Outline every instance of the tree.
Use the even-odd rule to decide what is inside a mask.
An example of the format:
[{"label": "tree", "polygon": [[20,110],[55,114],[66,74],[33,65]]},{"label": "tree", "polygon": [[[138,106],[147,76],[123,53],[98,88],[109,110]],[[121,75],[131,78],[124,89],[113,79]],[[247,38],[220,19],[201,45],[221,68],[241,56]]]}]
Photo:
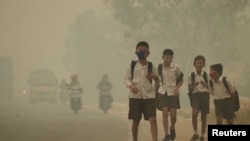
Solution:
[{"label": "tree", "polygon": [[137,40],[141,38],[147,39],[158,43],[159,49],[163,50],[166,46],[173,48],[178,52],[185,52],[185,62],[179,60],[184,66],[185,72],[189,72],[192,67],[192,61],[194,56],[201,53],[209,57],[214,58],[220,56],[223,58],[228,58],[233,55],[238,61],[237,56],[232,53],[221,54],[220,52],[225,52],[232,49],[237,52],[238,51],[237,47],[233,46],[235,34],[243,25],[239,25],[239,21],[244,21],[248,19],[242,18],[245,11],[248,0],[174,0],[158,0],[154,1],[150,0],[110,0],[106,1],[113,9],[115,14],[115,18],[128,27],[129,27],[124,36],[128,39],[133,39]]},{"label": "tree", "polygon": [[[66,47],[66,52],[64,62],[66,68],[70,72],[79,74],[80,81],[85,89],[86,96],[91,99],[93,93],[96,89],[96,84],[99,80],[103,73],[110,74],[110,79],[115,78],[112,82],[117,84],[121,82],[121,73],[124,69],[119,65],[124,65],[122,54],[127,53],[122,49],[124,49],[121,41],[122,37],[121,33],[124,27],[117,23],[107,12],[101,10],[101,14],[94,10],[88,10],[81,14],[76,17],[76,21],[71,25],[69,38],[67,40],[65,45]],[[125,87],[120,86],[123,88],[116,86],[114,92],[121,93],[120,90]],[[93,99],[97,100],[98,98]]]}]

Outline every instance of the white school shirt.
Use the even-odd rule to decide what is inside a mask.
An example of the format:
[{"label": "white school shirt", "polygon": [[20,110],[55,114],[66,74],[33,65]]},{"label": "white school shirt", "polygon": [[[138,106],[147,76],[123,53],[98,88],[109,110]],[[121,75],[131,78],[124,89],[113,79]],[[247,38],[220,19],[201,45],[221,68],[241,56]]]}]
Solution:
[{"label": "white school shirt", "polygon": [[[219,82],[214,82],[216,81],[212,80],[213,86],[213,88],[210,87],[210,92],[213,96],[215,100],[219,100],[231,97],[231,95],[225,87],[223,83],[223,82],[222,78],[224,77],[220,77],[218,81]],[[230,80],[226,79],[230,92],[235,92],[235,90],[233,86],[233,85]]]},{"label": "white school shirt", "polygon": [[[167,92],[167,95],[173,95],[173,91],[176,86],[176,80],[181,73],[181,71],[179,65],[172,63],[171,63],[169,67],[165,68],[163,63],[162,65],[162,69],[163,81],[163,85],[162,83],[159,90],[161,91],[160,94],[164,94],[163,91]],[[160,82],[162,82],[162,78],[159,79],[161,79]]]},{"label": "white school shirt", "polygon": [[[201,92],[209,92],[208,87],[206,87],[199,83],[198,85],[194,87],[192,93]],[[205,75],[203,71],[202,70],[201,74],[197,74],[199,73],[195,72],[195,77],[194,81],[195,79],[194,84],[196,82],[200,82],[202,79],[205,83],[206,82],[203,77]],[[192,83],[192,79],[191,81],[192,77],[191,79],[191,74],[189,74],[188,79],[188,84],[191,85]],[[207,74],[207,81],[209,81],[210,80],[208,76],[208,72]]]},{"label": "white school shirt", "polygon": [[[140,91],[136,94],[131,91],[129,91],[129,96],[130,98],[143,99],[148,99],[155,98],[155,91],[153,85],[153,79],[151,84],[147,77],[146,79],[146,75],[148,72],[148,64],[144,66],[143,66],[137,61],[134,68],[134,73],[133,80],[131,80],[131,65],[130,63],[126,73],[124,80],[127,87],[131,85],[133,83],[135,83],[139,90]],[[156,75],[157,75],[156,70],[153,64],[152,65],[152,73]]]}]

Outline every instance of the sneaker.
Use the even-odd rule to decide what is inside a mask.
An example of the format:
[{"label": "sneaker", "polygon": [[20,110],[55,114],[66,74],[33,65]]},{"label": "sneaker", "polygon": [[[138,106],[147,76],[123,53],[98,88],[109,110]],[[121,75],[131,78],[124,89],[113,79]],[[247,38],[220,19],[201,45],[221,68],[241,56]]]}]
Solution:
[{"label": "sneaker", "polygon": [[199,140],[200,141],[205,141],[205,138],[204,137],[200,137]]},{"label": "sneaker", "polygon": [[170,139],[170,135],[166,135],[163,140],[164,141],[172,141]]},{"label": "sneaker", "polygon": [[176,138],[176,134],[175,129],[170,129],[170,136],[171,140],[174,140]]},{"label": "sneaker", "polygon": [[194,134],[190,140],[191,141],[195,141],[199,139],[199,135],[198,134]]}]

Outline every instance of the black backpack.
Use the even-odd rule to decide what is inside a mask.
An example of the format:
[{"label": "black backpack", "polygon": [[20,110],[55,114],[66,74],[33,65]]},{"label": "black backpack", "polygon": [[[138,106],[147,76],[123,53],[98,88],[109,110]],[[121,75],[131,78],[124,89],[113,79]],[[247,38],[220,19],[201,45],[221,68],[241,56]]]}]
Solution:
[{"label": "black backpack", "polygon": [[[133,80],[134,71],[135,65],[137,61],[138,60],[132,60],[131,63],[131,80]],[[151,73],[152,73],[152,62],[148,61],[148,72]],[[148,80],[150,81],[151,84],[152,82],[152,80]]]},{"label": "black backpack", "polygon": [[[163,68],[162,64],[159,64],[158,67],[158,73],[161,78],[163,84],[163,80],[162,69]],[[178,84],[183,78],[184,74],[181,72],[180,76],[178,76],[178,78],[176,80],[176,84]]]},{"label": "black backpack", "polygon": [[[162,82],[163,85],[163,76],[162,72],[163,66],[164,65],[160,64],[158,66],[158,73],[161,78]],[[156,108],[161,111],[162,109],[162,108],[159,103],[159,93],[156,93]],[[176,80],[176,84],[177,84],[181,81],[183,80],[184,75],[181,71],[181,73]]]},{"label": "black backpack", "polygon": [[[192,72],[191,75],[191,81],[193,85],[195,81],[195,72]],[[207,73],[204,71],[203,70],[204,75],[203,76],[204,81],[205,79],[206,84],[208,84]],[[192,107],[192,100],[191,95],[192,97],[191,93],[192,95],[192,91],[189,91],[188,94],[190,100],[190,104]]]},{"label": "black backpack", "polygon": [[[240,105],[239,96],[238,92],[235,86],[234,85],[235,92],[234,99],[233,97],[234,103],[234,111],[238,111],[240,109]],[[230,90],[229,89],[228,85],[226,81],[226,77],[223,77],[223,83],[228,92],[231,94]],[[209,82],[210,87],[213,88],[213,83],[211,79]]]}]

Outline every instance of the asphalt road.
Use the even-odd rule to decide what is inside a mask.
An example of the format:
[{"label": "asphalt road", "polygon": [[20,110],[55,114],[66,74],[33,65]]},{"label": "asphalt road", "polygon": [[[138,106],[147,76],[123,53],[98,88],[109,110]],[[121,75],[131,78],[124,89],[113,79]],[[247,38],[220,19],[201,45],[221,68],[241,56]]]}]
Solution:
[{"label": "asphalt road", "polygon": [[[24,105],[19,101],[4,101],[0,99],[0,141],[72,141],[132,141],[131,128],[132,121],[127,119],[128,106],[127,103],[113,103],[113,107],[109,110],[108,114],[104,114],[95,103],[84,103],[83,107],[78,114],[74,114],[69,107],[69,105],[55,104],[28,104],[27,100]],[[189,107],[187,112],[185,109],[179,110],[176,128],[177,136],[175,141],[185,141],[190,139],[193,133],[191,122],[191,112]],[[142,120],[139,127],[138,141],[152,141],[151,136],[149,122]],[[162,123],[162,115],[158,110],[157,114],[158,132],[158,140],[160,141],[164,137],[164,133]],[[200,118],[199,120],[199,128],[200,126]]]},{"label": "asphalt road", "polygon": [[[5,115],[0,116],[0,141],[129,141],[129,133],[128,124],[120,114],[105,114],[101,111],[94,105],[83,105],[83,107],[78,114],[75,114],[70,110],[69,105],[65,105],[41,104],[26,104],[28,105],[16,107],[16,109],[13,107],[5,105]],[[3,110],[3,106],[1,110]]]}]

